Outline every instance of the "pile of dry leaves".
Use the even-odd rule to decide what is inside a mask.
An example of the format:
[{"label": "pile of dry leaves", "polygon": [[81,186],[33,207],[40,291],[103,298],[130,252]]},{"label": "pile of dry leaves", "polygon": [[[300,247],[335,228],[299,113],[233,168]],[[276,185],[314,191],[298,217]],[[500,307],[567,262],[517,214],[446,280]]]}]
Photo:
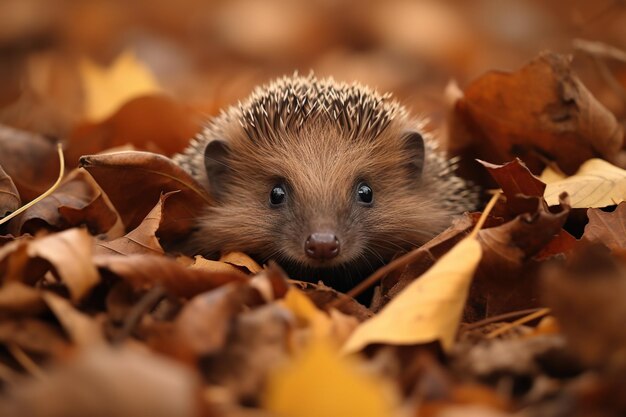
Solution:
[{"label": "pile of dry leaves", "polygon": [[[90,93],[89,120],[76,125],[64,143],[64,159],[52,138],[0,125],[0,415],[49,416],[474,416],[620,416],[626,414],[626,262],[626,172],[621,168],[624,131],[613,115],[596,100],[571,70],[568,58],[545,53],[514,73],[489,72],[461,90],[449,87],[448,149],[463,158],[462,172],[486,189],[499,189],[485,213],[468,213],[425,246],[398,258],[365,283],[377,286],[372,304],[368,308],[320,283],[306,283],[285,275],[276,264],[260,266],[242,253],[226,253],[219,261],[182,256],[167,250],[190,232],[194,218],[210,200],[200,185],[168,159],[199,129],[181,105],[153,90],[132,57],[124,57],[143,89],[112,98],[111,75],[87,68],[87,76],[97,78]],[[45,193],[61,171],[60,183],[49,195]],[[15,216],[10,213],[44,195]]]}]

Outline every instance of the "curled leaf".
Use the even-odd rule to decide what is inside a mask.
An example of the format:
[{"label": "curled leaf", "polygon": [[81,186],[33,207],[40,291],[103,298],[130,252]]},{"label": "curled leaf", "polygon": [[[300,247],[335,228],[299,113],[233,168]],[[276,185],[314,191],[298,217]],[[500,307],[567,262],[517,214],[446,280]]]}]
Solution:
[{"label": "curled leaf", "polygon": [[163,218],[159,231],[161,237],[171,239],[187,236],[194,224],[194,220],[198,217],[206,205],[212,203],[205,189],[183,170],[166,157],[148,152],[125,151],[117,153],[85,156],[81,158],[80,163],[96,180],[117,208],[127,229],[135,229],[159,200],[161,193],[172,191],[181,191],[168,199],[164,209]]}]

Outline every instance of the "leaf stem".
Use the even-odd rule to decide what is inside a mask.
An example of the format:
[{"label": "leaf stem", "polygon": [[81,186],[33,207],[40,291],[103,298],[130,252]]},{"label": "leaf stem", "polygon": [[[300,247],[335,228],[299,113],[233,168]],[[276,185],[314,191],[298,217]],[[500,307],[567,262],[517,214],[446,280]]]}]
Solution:
[{"label": "leaf stem", "polygon": [[62,145],[58,142],[57,146],[60,164],[59,175],[56,181],[48,190],[38,197],[16,210],[12,213],[0,219],[0,226],[20,214],[40,201],[47,197],[55,191],[60,185],[64,175],[65,167]]}]

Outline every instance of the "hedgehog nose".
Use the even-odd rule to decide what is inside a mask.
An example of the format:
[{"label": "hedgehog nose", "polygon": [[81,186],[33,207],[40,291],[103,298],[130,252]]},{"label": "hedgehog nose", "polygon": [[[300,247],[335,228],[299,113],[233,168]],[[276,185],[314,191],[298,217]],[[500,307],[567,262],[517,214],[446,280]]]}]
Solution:
[{"label": "hedgehog nose", "polygon": [[306,239],[305,246],[305,252],[308,257],[319,260],[324,260],[331,259],[337,256],[340,248],[339,241],[335,235],[331,233],[313,233]]}]

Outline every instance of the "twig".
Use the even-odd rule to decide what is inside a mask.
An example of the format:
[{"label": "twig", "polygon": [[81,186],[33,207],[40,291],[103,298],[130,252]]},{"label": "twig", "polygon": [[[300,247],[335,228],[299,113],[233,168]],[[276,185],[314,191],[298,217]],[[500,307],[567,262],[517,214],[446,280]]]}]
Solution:
[{"label": "twig", "polygon": [[489,214],[499,199],[502,193],[498,190],[492,197],[488,203],[476,224],[474,228],[468,237],[476,238],[477,234],[482,228]]},{"label": "twig", "polygon": [[33,376],[37,378],[42,380],[46,378],[46,376],[42,369],[17,345],[13,343],[6,344],[6,346],[9,351],[18,363],[28,372]]},{"label": "twig", "polygon": [[159,284],[148,291],[131,309],[123,323],[118,333],[113,338],[112,343],[119,343],[128,337],[134,329],[143,315],[144,314],[155,306],[163,297],[166,293],[164,288]]},{"label": "twig", "polygon": [[513,329],[521,325],[533,320],[544,316],[550,313],[550,308],[543,308],[535,312],[510,323],[508,323],[486,335],[486,339],[492,339]]},{"label": "twig", "polygon": [[495,316],[490,317],[476,322],[464,325],[462,331],[468,331],[472,330],[497,322],[505,321],[511,319],[516,318],[520,316],[525,316],[529,314],[534,313],[541,310],[543,308],[535,308],[531,309],[528,309],[506,313]]},{"label": "twig", "polygon": [[0,381],[1,381],[6,384],[13,384],[18,375],[18,373],[5,364],[0,362]]},{"label": "twig", "polygon": [[60,164],[59,176],[56,181],[48,190],[38,197],[18,209],[12,213],[0,219],[0,226],[23,212],[37,203],[47,197],[55,191],[60,185],[64,175],[65,166],[63,154],[62,145],[59,143],[57,146]]}]

